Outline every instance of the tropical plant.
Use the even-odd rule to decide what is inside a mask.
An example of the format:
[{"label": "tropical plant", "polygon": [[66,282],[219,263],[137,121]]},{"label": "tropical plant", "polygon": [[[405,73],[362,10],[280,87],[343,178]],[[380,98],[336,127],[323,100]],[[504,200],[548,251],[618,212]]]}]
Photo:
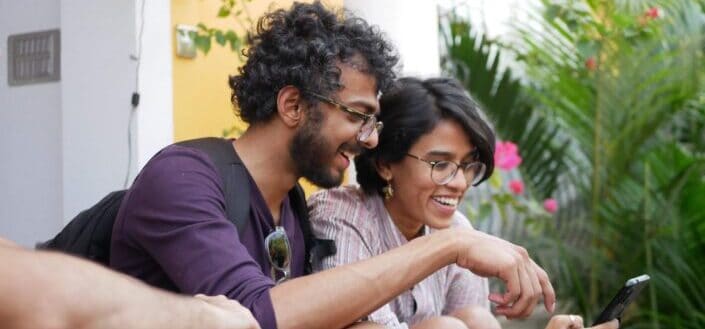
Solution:
[{"label": "tropical plant", "polygon": [[[237,32],[232,29],[222,29],[208,26],[203,23],[198,23],[196,31],[190,32],[191,36],[194,40],[196,48],[206,54],[210,51],[213,40],[220,46],[224,46],[229,45],[231,50],[241,56],[241,51],[244,44],[242,32]],[[230,19],[237,24],[242,31],[249,31],[253,23],[246,3],[253,0],[221,0],[221,4],[217,13],[217,18]]]},{"label": "tropical plant", "polygon": [[[622,328],[705,328],[705,261],[705,214],[701,209],[705,202],[705,161],[703,157],[704,87],[703,35],[705,27],[702,3],[691,1],[598,1],[594,0],[546,1],[527,23],[517,26],[522,42],[509,48],[488,41],[478,34],[466,36],[470,28],[460,29],[446,41],[449,55],[464,61],[471,69],[455,66],[449,71],[465,81],[495,122],[499,134],[527,135],[534,132],[544,138],[537,148],[561,150],[559,158],[533,157],[525,157],[526,166],[552,171],[551,164],[565,164],[559,172],[521,171],[530,183],[533,175],[553,175],[553,191],[562,203],[558,218],[539,235],[531,236],[530,248],[552,275],[562,300],[571,302],[569,311],[595,316],[626,278],[646,272],[652,276],[652,282],[624,322]],[[496,68],[497,53],[514,51],[525,76],[512,86]],[[475,63],[454,52],[465,38],[464,52],[475,56]],[[515,139],[525,152],[533,147],[520,137]],[[534,127],[535,117],[543,120],[543,130]]]},{"label": "tropical plant", "polygon": [[509,68],[501,69],[502,52],[498,44],[488,39],[484,34],[476,32],[468,20],[456,12],[457,8],[441,14],[440,21],[441,40],[444,44],[445,53],[441,60],[441,67],[446,75],[453,76],[463,83],[473,97],[485,111],[501,138],[514,141],[520,146],[526,165],[521,167],[521,172],[527,179],[527,189],[542,199],[551,196],[556,189],[559,173],[564,171],[565,165],[562,161],[567,144],[555,137],[558,132],[557,127],[549,125],[541,113],[534,111],[533,106],[523,95],[521,83]]}]

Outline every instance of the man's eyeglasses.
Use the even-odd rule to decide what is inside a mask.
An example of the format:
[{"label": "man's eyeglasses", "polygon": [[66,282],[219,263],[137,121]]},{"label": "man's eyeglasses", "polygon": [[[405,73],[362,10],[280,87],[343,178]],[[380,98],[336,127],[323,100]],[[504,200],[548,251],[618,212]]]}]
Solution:
[{"label": "man's eyeglasses", "polygon": [[378,122],[376,116],[372,114],[367,114],[359,111],[335,101],[325,96],[309,91],[304,91],[307,93],[322,101],[330,104],[341,110],[346,112],[361,120],[362,124],[357,136],[357,140],[360,142],[364,142],[368,140],[371,135],[375,132],[379,134],[383,127],[383,122]]},{"label": "man's eyeglasses", "polygon": [[475,161],[475,162],[464,163],[458,164],[454,162],[442,160],[440,161],[430,161],[411,154],[405,154],[408,156],[424,162],[431,166],[431,177],[434,182],[439,185],[446,185],[454,178],[458,170],[462,168],[463,174],[468,184],[474,186],[480,182],[484,176],[486,171],[486,167],[484,163]]},{"label": "man's eyeglasses", "polygon": [[[279,283],[283,282],[289,278],[291,273],[290,269],[291,249],[289,241],[286,232],[282,226],[277,226],[265,239],[265,245],[268,257],[271,267],[271,274],[272,279]],[[275,270],[283,272],[283,276],[277,281]]]}]

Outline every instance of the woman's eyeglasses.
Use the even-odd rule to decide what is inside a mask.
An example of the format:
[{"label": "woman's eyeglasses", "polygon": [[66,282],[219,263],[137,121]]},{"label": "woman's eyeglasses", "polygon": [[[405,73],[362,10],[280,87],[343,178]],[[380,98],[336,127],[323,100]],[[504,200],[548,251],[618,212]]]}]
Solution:
[{"label": "woman's eyeglasses", "polygon": [[475,161],[475,162],[464,163],[458,164],[454,162],[445,160],[437,161],[432,161],[410,154],[405,154],[408,156],[424,162],[431,166],[431,177],[434,182],[439,185],[446,185],[454,178],[459,169],[462,169],[463,174],[467,182],[471,186],[475,186],[481,181],[484,176],[486,171],[486,167],[484,163]]},{"label": "woman's eyeglasses", "polygon": [[[285,230],[282,226],[277,226],[265,239],[265,245],[268,257],[271,267],[271,276],[278,284],[289,279],[291,273],[290,269],[291,251],[290,243]],[[281,271],[284,275],[278,280],[277,280],[275,270]]]}]

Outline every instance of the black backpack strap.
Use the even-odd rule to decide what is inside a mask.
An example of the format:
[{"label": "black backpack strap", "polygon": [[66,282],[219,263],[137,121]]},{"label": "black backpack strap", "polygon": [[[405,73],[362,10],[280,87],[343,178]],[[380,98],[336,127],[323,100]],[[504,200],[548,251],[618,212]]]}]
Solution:
[{"label": "black backpack strap", "polygon": [[221,177],[223,188],[226,214],[229,220],[234,223],[239,232],[243,232],[249,222],[250,200],[250,189],[248,175],[243,163],[233,147],[231,140],[221,138],[207,137],[180,142],[175,144],[182,146],[188,147],[200,150],[207,154],[216,167]]},{"label": "black backpack strap", "polygon": [[[179,142],[178,145],[197,149],[206,153],[219,171],[223,184],[227,216],[235,225],[239,232],[243,232],[248,223],[250,207],[250,188],[247,170],[232,145],[230,140],[219,138],[209,137]],[[306,274],[311,273],[311,261],[315,259],[321,259],[336,253],[336,247],[334,241],[330,240],[318,239],[313,235],[310,223],[308,219],[308,211],[304,191],[298,183],[289,192],[289,197],[292,208],[298,218],[301,229],[304,236],[306,264],[305,268]]]},{"label": "black backpack strap", "polygon": [[304,236],[305,246],[305,257],[306,261],[305,268],[305,274],[309,274],[312,273],[311,263],[315,260],[319,260],[325,257],[335,254],[337,252],[334,240],[323,239],[319,239],[314,236],[309,219],[305,195],[301,186],[297,183],[289,192],[289,199],[292,207],[299,220],[300,227]]}]

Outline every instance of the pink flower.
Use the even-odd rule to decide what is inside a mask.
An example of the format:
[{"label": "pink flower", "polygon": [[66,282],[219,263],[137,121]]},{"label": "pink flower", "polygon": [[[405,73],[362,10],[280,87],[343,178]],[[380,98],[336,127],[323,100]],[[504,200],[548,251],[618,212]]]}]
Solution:
[{"label": "pink flower", "polygon": [[556,200],[552,198],[549,198],[545,200],[543,204],[545,210],[550,213],[552,214],[556,212],[558,209],[558,204]]},{"label": "pink flower", "polygon": [[659,18],[660,16],[660,12],[658,8],[656,7],[650,7],[644,14],[647,18],[654,19]]},{"label": "pink flower", "polygon": [[524,185],[522,181],[520,180],[511,180],[509,183],[509,188],[514,194],[519,195],[523,193],[524,191]]},{"label": "pink flower", "polygon": [[511,142],[507,141],[508,142],[497,142],[496,148],[494,156],[495,164],[498,168],[505,170],[511,170],[515,168],[521,164],[522,160],[518,153],[517,145]]},{"label": "pink flower", "polygon": [[597,67],[597,63],[594,57],[590,56],[592,57],[588,57],[585,62],[585,67],[590,71],[594,71]]}]

